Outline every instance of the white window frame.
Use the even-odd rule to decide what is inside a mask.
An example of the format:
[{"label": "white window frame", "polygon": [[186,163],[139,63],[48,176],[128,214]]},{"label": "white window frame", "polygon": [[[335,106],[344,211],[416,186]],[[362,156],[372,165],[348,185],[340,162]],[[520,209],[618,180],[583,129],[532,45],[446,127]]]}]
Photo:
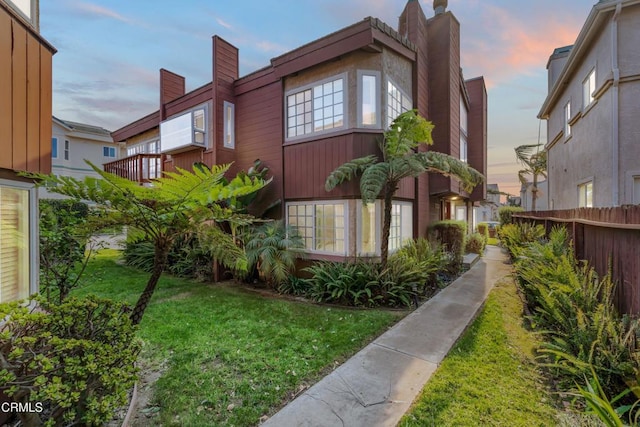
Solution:
[{"label": "white window frame", "polygon": [[[38,203],[37,190],[34,184],[30,183],[0,179],[0,186],[18,189],[28,191],[29,206],[28,219],[29,223],[28,227],[29,231],[29,294],[30,295],[38,292],[39,282],[39,240],[38,217],[39,208]],[[3,303],[7,301],[0,301]]]},{"label": "white window frame", "polygon": [[[313,206],[312,235],[311,237],[312,241],[311,248],[306,248],[305,251],[312,254],[347,256],[349,249],[349,232],[350,228],[349,224],[349,210],[348,201],[342,200],[320,200],[316,201],[287,202],[285,208],[285,216],[287,225],[295,225],[290,223],[289,218],[289,206]],[[343,220],[344,242],[344,251],[340,252],[325,251],[314,249],[316,246],[316,216],[315,214],[317,205],[342,205],[344,216]]]},{"label": "white window frame", "polygon": [[460,98],[460,136],[459,153],[459,157],[461,161],[467,163],[468,161],[468,109],[465,102],[464,96],[461,93]]},{"label": "white window frame", "polygon": [[58,138],[56,137],[52,137],[52,157],[53,159],[57,159],[58,157]]},{"label": "white window frame", "polygon": [[[105,146],[103,146],[103,157],[110,158],[114,158],[114,160],[117,156],[116,150],[115,147]],[[105,155],[105,154],[105,149],[107,153],[107,155]],[[110,154],[113,153],[113,155]]]},{"label": "white window frame", "polygon": [[[160,149],[159,153],[168,153],[184,151],[195,147],[204,148],[209,148],[209,129],[209,106],[205,103],[179,113],[167,118],[167,119],[160,123],[160,134],[159,138],[160,142]],[[187,116],[188,114],[190,118],[190,138],[191,143],[181,146],[172,147],[167,149],[163,148],[162,139],[162,129],[164,124],[172,120]],[[195,121],[195,115],[202,110],[203,118],[203,127],[197,127]],[[196,142],[198,134],[202,135],[203,143]]]},{"label": "white window frame", "polygon": [[223,134],[223,147],[231,149],[235,149],[235,105],[232,103],[224,100],[223,105],[223,121],[224,125]]},{"label": "white window frame", "polygon": [[[413,219],[414,221],[413,202],[394,200],[392,202],[392,217],[391,226],[388,245],[389,253],[394,252],[403,246],[404,246],[404,240],[409,239],[413,239]],[[403,223],[403,210],[406,208],[411,212],[411,217],[408,224]],[[392,239],[394,239],[394,228],[400,229],[400,234],[397,238],[400,240],[399,244],[396,248],[396,242],[392,243]],[[411,229],[409,236],[405,236],[403,232],[405,225],[409,226]],[[393,214],[393,210],[397,205],[400,209],[400,213],[399,217]],[[400,218],[401,223],[398,225],[394,224],[394,218]]]},{"label": "white window frame", "polygon": [[589,72],[586,77],[583,81],[582,85],[583,97],[583,110],[587,108],[592,105],[595,100],[596,82],[596,67],[593,67]]},{"label": "white window frame", "polygon": [[35,29],[39,31],[38,0],[9,0],[8,5],[10,6],[25,19],[32,24]]},{"label": "white window frame", "polygon": [[[327,134],[346,129],[348,125],[348,106],[349,102],[348,85],[348,73],[342,73],[306,85],[288,90],[285,94],[284,99],[285,138],[285,141],[293,141],[305,138],[313,137],[319,135]],[[320,130],[315,129],[315,95],[314,90],[318,87],[338,80],[342,80],[342,125]],[[310,101],[303,101],[303,103],[310,102],[310,111],[305,110],[301,113],[296,112],[296,115],[305,114],[304,129],[304,133],[289,136],[289,121],[291,118],[289,114],[289,108],[297,105],[289,106],[289,97],[302,93],[310,91]],[[307,113],[310,117],[307,123],[306,117]],[[307,126],[309,126],[309,130],[307,132]],[[336,105],[332,103],[332,107]]]},{"label": "white window frame", "polygon": [[571,100],[570,100],[565,104],[564,109],[564,131],[565,139],[568,139],[571,135],[572,130],[571,127]]},{"label": "white window frame", "polygon": [[[357,96],[357,126],[360,128],[367,128],[380,129],[382,125],[381,118],[382,109],[381,98],[381,90],[380,86],[381,76],[381,72],[373,70],[357,70],[357,77],[358,81],[357,88],[358,93]],[[374,95],[373,93],[375,112],[375,123],[365,123],[364,116],[364,77],[372,77],[374,80]]]},{"label": "white window frame", "polygon": [[[594,207],[594,185],[593,179],[590,179],[580,183],[577,187],[578,193],[578,208],[589,208]],[[590,185],[591,191],[591,204],[587,200],[587,189]]]},{"label": "white window frame", "polygon": [[[385,86],[386,100],[386,113],[387,119],[386,128],[388,129],[396,118],[401,114],[412,109],[413,107],[413,101],[411,96],[407,95],[405,91],[391,79],[387,77],[387,81]],[[400,99],[394,100],[400,104],[400,111],[396,113],[395,108],[392,108],[391,86],[400,93]]]},{"label": "white window frame", "polygon": [[66,139],[64,141],[64,160],[69,160],[70,158],[70,141]]},{"label": "white window frame", "polygon": [[362,243],[363,235],[363,226],[362,219],[363,209],[364,209],[362,200],[358,200],[356,211],[357,216],[356,223],[357,252],[358,256],[379,256],[381,253],[381,241],[382,221],[381,208],[382,204],[380,199],[368,204],[369,207],[373,207],[374,211],[374,230],[375,248],[374,252],[364,252]]}]

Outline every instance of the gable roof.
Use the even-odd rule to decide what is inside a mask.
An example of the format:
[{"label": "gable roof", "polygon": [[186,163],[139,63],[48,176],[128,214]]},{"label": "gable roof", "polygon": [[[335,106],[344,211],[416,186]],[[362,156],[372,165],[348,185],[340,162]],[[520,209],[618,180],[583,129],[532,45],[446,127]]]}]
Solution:
[{"label": "gable roof", "polygon": [[111,132],[101,127],[72,121],[63,120],[53,116],[53,122],[59,125],[68,131],[71,135],[91,139],[97,139],[106,142],[112,142]]}]

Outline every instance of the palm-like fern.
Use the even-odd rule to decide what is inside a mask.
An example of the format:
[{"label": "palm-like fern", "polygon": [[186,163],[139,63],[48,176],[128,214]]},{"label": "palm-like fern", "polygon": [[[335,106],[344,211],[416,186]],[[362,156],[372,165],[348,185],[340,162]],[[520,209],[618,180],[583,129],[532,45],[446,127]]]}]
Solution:
[{"label": "palm-like fern", "polygon": [[545,150],[540,151],[541,144],[533,144],[531,145],[524,145],[516,147],[515,150],[517,161],[525,167],[518,172],[518,177],[522,185],[528,185],[527,176],[531,175],[533,179],[532,186],[532,210],[536,211],[536,201],[538,197],[538,176],[546,177],[547,165],[547,154]]},{"label": "palm-like fern", "polygon": [[169,249],[177,237],[189,230],[201,230],[220,257],[219,262],[237,269],[246,268],[246,259],[243,252],[236,247],[232,237],[219,229],[218,224],[225,221],[234,224],[248,224],[252,222],[252,216],[237,213],[232,209],[230,201],[256,192],[270,182],[257,177],[238,176],[228,182],[223,177],[231,165],[216,165],[211,168],[196,167],[191,171],[180,169],[154,181],[151,187],[140,186],[131,181],[103,171],[91,163],[86,162],[101,178],[88,177],[81,181],[73,178],[39,174],[27,175],[39,180],[49,191],[68,196],[78,200],[87,200],[96,203],[102,226],[125,225],[140,232],[154,244],[154,265],[152,274],[131,315],[132,321],[136,324],[140,322],[160,277],[166,266]]},{"label": "palm-like fern", "polygon": [[398,116],[384,136],[379,146],[383,156],[382,160],[373,155],[354,159],[336,168],[327,178],[325,184],[326,191],[330,191],[338,185],[360,175],[360,188],[362,199],[365,204],[373,202],[382,195],[384,202],[383,229],[381,247],[381,263],[386,266],[388,256],[388,244],[391,222],[391,207],[392,199],[402,179],[408,177],[416,177],[426,172],[436,173],[458,178],[466,188],[471,189],[485,179],[481,174],[466,163],[446,154],[432,151],[416,152],[418,146],[432,144],[431,133],[434,125],[417,114],[414,109]]}]

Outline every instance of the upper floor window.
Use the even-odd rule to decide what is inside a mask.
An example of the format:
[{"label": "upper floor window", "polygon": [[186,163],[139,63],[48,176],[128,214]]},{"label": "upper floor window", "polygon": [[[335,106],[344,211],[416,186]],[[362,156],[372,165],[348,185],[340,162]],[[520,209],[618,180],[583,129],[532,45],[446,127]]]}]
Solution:
[{"label": "upper floor window", "polygon": [[65,140],[64,143],[64,160],[69,160],[70,148],[70,142],[69,140]]},{"label": "upper floor window", "polygon": [[38,12],[37,14],[38,6],[38,0],[9,0],[8,4],[34,26],[35,29],[39,31]]},{"label": "upper floor window", "polygon": [[589,181],[582,184],[578,185],[578,207],[593,207],[593,181]]},{"label": "upper floor window", "polygon": [[460,160],[464,162],[468,162],[468,144],[467,140],[468,132],[468,112],[466,104],[463,96],[461,93],[460,100],[460,145],[459,149],[460,153]]},{"label": "upper floor window", "polygon": [[235,105],[229,102],[224,101],[223,106],[224,111],[223,115],[224,127],[223,133],[224,137],[224,141],[223,143],[224,147],[233,149],[235,146]]},{"label": "upper floor window", "polygon": [[116,152],[115,147],[113,147],[103,146],[103,157],[115,158],[116,156]]},{"label": "upper floor window", "polygon": [[138,154],[160,154],[160,140],[155,140],[153,141],[143,142],[127,147],[127,156],[132,156]]},{"label": "upper floor window", "polygon": [[168,152],[187,149],[192,146],[203,147],[207,147],[207,124],[206,113],[207,111],[205,107],[199,107],[175,117],[169,119],[160,123],[161,152]]},{"label": "upper floor window", "polygon": [[633,204],[640,204],[640,176],[633,176]]},{"label": "upper floor window", "polygon": [[358,127],[369,127],[380,128],[380,99],[379,90],[380,72],[376,71],[364,71],[358,70]]},{"label": "upper floor window", "polygon": [[287,118],[287,138],[293,138],[343,127],[345,126],[345,92],[344,77],[330,79],[303,89],[294,91],[286,96]]},{"label": "upper floor window", "polygon": [[411,98],[398,88],[392,81],[388,81],[387,88],[387,127],[389,127],[394,120],[401,114],[411,109],[413,105]]},{"label": "upper floor window", "polygon": [[52,140],[52,158],[56,159],[57,157],[58,159],[58,139],[55,137],[53,137]]},{"label": "upper floor window", "polygon": [[570,101],[565,105],[564,110],[564,130],[565,138],[568,138],[571,134],[571,123],[570,125],[571,117],[571,103]]},{"label": "upper floor window", "polygon": [[596,71],[594,67],[589,73],[585,80],[583,82],[583,108],[585,108],[591,104],[595,99],[594,95],[596,88]]}]

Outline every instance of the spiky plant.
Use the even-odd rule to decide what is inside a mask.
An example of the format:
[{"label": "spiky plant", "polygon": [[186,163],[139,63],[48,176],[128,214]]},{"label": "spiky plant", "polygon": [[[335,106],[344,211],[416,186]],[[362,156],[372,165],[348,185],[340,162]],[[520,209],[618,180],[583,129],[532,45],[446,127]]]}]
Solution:
[{"label": "spiky plant", "polygon": [[410,110],[397,117],[379,143],[382,159],[375,155],[357,158],[343,164],[330,173],[325,182],[325,191],[330,191],[338,185],[360,175],[360,189],[363,203],[367,204],[373,202],[381,195],[384,202],[384,209],[381,248],[381,258],[382,268],[386,266],[388,258],[388,246],[391,224],[392,200],[401,180],[407,177],[416,177],[426,172],[436,173],[458,178],[466,189],[471,189],[484,180],[484,176],[464,162],[447,154],[431,151],[417,151],[421,145],[431,145],[433,142],[431,134],[434,126],[418,114],[416,110]]},{"label": "spiky plant", "polygon": [[305,248],[304,241],[293,226],[286,226],[281,220],[264,224],[254,230],[245,246],[249,266],[255,266],[261,278],[271,286],[276,288],[287,280],[291,271],[295,268],[296,259],[303,256]]},{"label": "spiky plant", "polygon": [[154,181],[152,186],[146,187],[104,171],[87,161],[100,178],[87,177],[82,181],[70,177],[39,174],[27,174],[36,179],[50,191],[76,199],[94,202],[99,212],[100,226],[106,228],[116,225],[124,225],[140,233],[154,245],[154,260],[152,273],[130,316],[134,324],[139,323],[153,294],[159,279],[166,266],[169,251],[176,238],[186,232],[199,229],[206,235],[218,260],[225,265],[238,269],[246,269],[246,258],[242,250],[236,246],[231,236],[223,232],[217,225],[224,222],[235,224],[251,224],[253,217],[239,214],[229,207],[235,199],[254,193],[270,182],[256,177],[238,176],[227,182],[223,176],[231,165],[216,165],[211,168],[196,167],[191,171],[177,168],[177,172],[165,172],[164,176]]}]

